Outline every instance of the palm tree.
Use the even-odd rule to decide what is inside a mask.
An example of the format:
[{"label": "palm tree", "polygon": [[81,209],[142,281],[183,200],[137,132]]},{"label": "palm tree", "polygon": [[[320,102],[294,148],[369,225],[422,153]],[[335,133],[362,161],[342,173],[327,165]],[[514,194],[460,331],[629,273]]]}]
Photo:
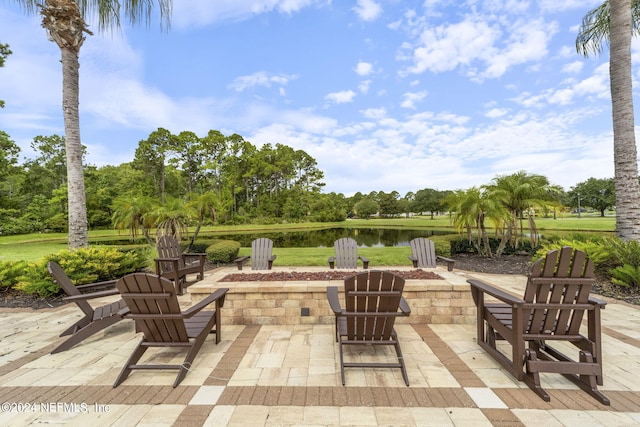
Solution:
[{"label": "palm tree", "polygon": [[[85,191],[82,158],[82,149],[79,120],[79,52],[87,34],[92,35],[85,21],[87,15],[97,16],[99,31],[119,27],[122,13],[133,25],[143,18],[149,22],[155,4],[155,0],[130,0],[126,1],[110,0],[16,0],[28,14],[35,14],[39,11],[42,17],[42,24],[51,40],[55,42],[61,50],[63,83],[63,111],[67,162],[69,231],[68,242],[70,249],[89,246]],[[162,22],[168,25],[171,12],[172,0],[157,0]]]},{"label": "palm tree", "polygon": [[216,207],[221,205],[219,196],[213,192],[206,192],[195,197],[187,203],[187,208],[191,209],[197,213],[198,223],[191,239],[190,247],[194,247],[193,246],[205,219],[209,216],[214,222],[216,219]]},{"label": "palm tree", "polygon": [[149,197],[136,197],[124,196],[114,201],[114,212],[112,218],[114,228],[119,230],[124,229],[128,229],[133,239],[137,237],[138,230],[140,228],[148,244],[152,244],[152,240],[149,234],[149,229],[154,226],[154,222],[151,213],[155,208],[154,200]]},{"label": "palm tree", "polygon": [[[496,199],[490,198],[485,190],[477,187],[473,187],[465,191],[459,190],[448,195],[444,202],[447,206],[449,211],[454,212],[453,223],[455,229],[459,231],[466,231],[467,237],[477,250],[479,255],[489,257],[493,256],[492,250],[490,246],[487,230],[487,221],[492,222],[497,230],[503,228],[502,226],[507,220],[509,213]],[[474,238],[474,229],[475,231],[475,241]]]},{"label": "palm tree", "polygon": [[616,207],[616,235],[624,240],[640,240],[640,185],[638,181],[637,149],[635,139],[632,84],[631,41],[633,35],[639,34],[640,14],[640,0],[609,0],[588,13],[583,19],[576,41],[577,52],[587,57],[592,53],[599,54],[602,50],[602,40],[609,40],[610,54],[609,66],[613,124]]},{"label": "palm tree", "polygon": [[[507,229],[502,242],[497,252],[499,256],[510,239],[514,248],[518,248],[520,242],[520,238],[523,233],[522,221],[524,214],[534,207],[544,205],[544,201],[548,198],[549,183],[547,178],[541,175],[533,174],[529,174],[524,171],[520,171],[513,174],[504,176],[499,176],[493,179],[492,183],[485,187],[489,194],[489,198],[493,199],[502,204],[510,213],[510,220],[507,225]],[[535,236],[535,224],[531,215],[528,215],[529,225],[531,235]],[[520,219],[520,227],[518,227],[518,219]],[[535,237],[532,242],[534,245]]]},{"label": "palm tree", "polygon": [[168,198],[163,206],[159,206],[151,213],[157,226],[156,233],[156,238],[166,235],[172,235],[180,242],[183,233],[186,235],[188,231],[187,225],[192,215],[192,209],[186,208],[182,200],[175,198]]}]

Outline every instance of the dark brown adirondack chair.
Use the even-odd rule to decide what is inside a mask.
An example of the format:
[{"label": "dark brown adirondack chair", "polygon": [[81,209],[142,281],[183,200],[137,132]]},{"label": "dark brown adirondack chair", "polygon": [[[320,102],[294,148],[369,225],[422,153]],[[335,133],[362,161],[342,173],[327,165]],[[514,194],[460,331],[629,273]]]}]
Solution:
[{"label": "dark brown adirondack chair", "polygon": [[436,261],[439,260],[446,262],[448,271],[452,271],[454,266],[455,261],[452,259],[436,255],[434,242],[428,238],[419,237],[410,241],[410,246],[413,254],[407,257],[412,261],[414,268],[436,268]]},{"label": "dark brown adirondack chair", "polygon": [[[68,339],[53,350],[52,354],[67,350],[92,335],[122,320],[129,311],[124,301],[120,299],[119,301],[94,308],[88,301],[92,299],[115,295],[119,293],[114,287],[116,280],[76,286],[72,282],[60,265],[55,262],[48,262],[48,270],[50,274],[67,295],[63,300],[76,303],[85,316],[63,332],[60,337],[70,335]],[[100,291],[91,291],[93,289],[104,289]],[[89,291],[85,294],[80,291]]]},{"label": "dark brown adirondack chair", "polygon": [[[609,400],[597,388],[603,381],[601,341],[601,311],[606,303],[589,296],[594,279],[594,264],[583,252],[569,247],[564,247],[560,250],[551,251],[533,264],[522,300],[481,281],[473,279],[468,280],[477,309],[477,342],[506,369],[519,380],[523,381],[545,401],[549,401],[550,397],[540,385],[539,372],[560,373],[605,405],[610,405]],[[577,360],[565,355],[548,344],[560,341],[572,344],[579,350]],[[511,346],[511,357],[496,348],[496,340],[506,340]],[[580,330],[585,311],[587,315],[587,334],[583,335]],[[485,295],[498,299],[499,303],[485,301]]]},{"label": "dark brown adirondack chair", "polygon": [[272,270],[273,263],[277,256],[272,254],[273,241],[267,238],[259,238],[254,240],[253,239],[251,256],[244,256],[237,258],[234,262],[236,263],[238,270],[242,270],[243,264],[251,258],[251,266],[252,270]]},{"label": "dark brown adirondack chair", "polygon": [[369,259],[361,256],[357,256],[357,242],[351,238],[342,238],[335,241],[334,244],[335,256],[331,256],[328,261],[331,269],[337,268],[340,269],[353,269],[357,268],[358,258],[363,262],[363,269],[368,269]]},{"label": "dark brown adirondack chair", "polygon": [[175,284],[178,294],[182,295],[187,284],[186,279],[187,274],[198,273],[197,280],[202,280],[204,275],[204,266],[206,258],[206,253],[182,253],[180,243],[176,237],[169,235],[162,235],[157,242],[158,258],[155,259],[156,273],[161,276],[171,279]]},{"label": "dark brown adirondack chair", "polygon": [[[124,381],[134,369],[175,369],[179,371],[172,387],[177,387],[186,375],[209,333],[215,333],[216,344],[220,342],[221,336],[220,309],[223,305],[228,288],[220,288],[203,300],[183,312],[180,308],[175,288],[170,280],[149,273],[132,273],[117,281],[116,286],[130,310],[129,317],[135,320],[137,330],[143,333],[143,337],[129,358],[112,387],[116,387]],[[184,361],[179,365],[138,365],[137,363],[149,347],[182,347],[188,350]],[[202,310],[213,302],[216,310],[210,311]]]},{"label": "dark brown adirondack chair", "polygon": [[[410,315],[410,309],[402,294],[405,281],[399,276],[392,273],[373,270],[355,275],[348,278],[344,281],[344,291],[345,309],[342,308],[339,299],[338,288],[333,286],[327,287],[327,295],[329,303],[336,319],[336,339],[339,343],[342,384],[345,385],[345,367],[400,368],[405,382],[408,387],[409,382],[404,361],[396,332],[394,328],[395,319],[399,316],[406,316]],[[394,347],[398,361],[394,363],[386,363],[344,362],[343,347],[347,345],[390,345]]]}]

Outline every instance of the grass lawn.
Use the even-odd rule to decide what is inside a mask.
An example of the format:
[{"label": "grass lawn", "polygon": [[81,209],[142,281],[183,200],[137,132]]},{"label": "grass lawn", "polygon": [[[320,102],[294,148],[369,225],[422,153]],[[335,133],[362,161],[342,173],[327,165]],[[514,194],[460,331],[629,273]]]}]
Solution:
[{"label": "grass lawn", "polygon": [[[428,217],[394,218],[378,218],[366,220],[350,220],[334,223],[317,223],[261,225],[213,226],[203,227],[201,235],[211,236],[236,233],[247,233],[259,231],[298,231],[333,228],[369,228],[452,229],[449,216],[440,216],[433,219]],[[63,233],[34,234],[11,236],[0,236],[0,260],[14,261],[18,260],[37,261],[49,254],[56,253],[67,247],[67,235]],[[615,217],[600,217],[583,214],[581,219],[574,215],[565,215],[556,219],[548,218],[536,218],[536,226],[542,235],[560,234],[570,232],[613,232],[615,228]],[[274,253],[278,255],[278,265],[327,265],[327,258],[333,254],[333,248],[274,248]],[[371,265],[405,265],[407,261],[406,255],[411,254],[408,247],[378,247],[374,248],[362,248],[358,253],[371,259]],[[112,240],[126,238],[126,233],[115,230],[94,230],[89,233],[90,241],[94,242],[107,239]],[[240,255],[250,254],[250,248],[241,248]]]}]

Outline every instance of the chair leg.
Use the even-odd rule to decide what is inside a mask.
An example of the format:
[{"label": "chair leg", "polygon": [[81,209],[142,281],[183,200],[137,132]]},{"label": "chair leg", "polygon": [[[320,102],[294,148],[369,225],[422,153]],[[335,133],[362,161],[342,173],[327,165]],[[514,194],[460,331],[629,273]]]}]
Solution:
[{"label": "chair leg", "polygon": [[533,391],[545,401],[548,402],[550,401],[550,397],[546,391],[541,387],[539,374],[537,371],[533,372],[529,369],[528,361],[532,361],[534,362],[538,360],[535,350],[527,349],[525,351],[525,367],[526,373],[522,379],[529,387]]},{"label": "chair leg", "polygon": [[141,340],[133,352],[130,356],[122,370],[116,380],[113,386],[115,388],[120,384],[128,377],[132,370],[131,366],[135,365],[149,347],[143,346],[144,340]]},{"label": "chair leg", "polygon": [[339,339],[339,346],[340,360],[341,372],[342,384],[344,387],[345,383],[345,372],[343,356],[343,344],[341,339]]},{"label": "chair leg", "polygon": [[[611,401],[597,389],[597,375],[581,375],[578,377],[574,375],[564,375],[571,380],[583,390],[603,404],[609,406]],[[594,357],[588,352],[580,351],[579,356],[580,363],[594,364]]]},{"label": "chair leg", "polygon": [[409,386],[409,381],[404,360],[399,343],[396,336],[394,339],[395,340],[394,347],[397,354],[398,359],[402,373],[403,378],[406,385]]}]

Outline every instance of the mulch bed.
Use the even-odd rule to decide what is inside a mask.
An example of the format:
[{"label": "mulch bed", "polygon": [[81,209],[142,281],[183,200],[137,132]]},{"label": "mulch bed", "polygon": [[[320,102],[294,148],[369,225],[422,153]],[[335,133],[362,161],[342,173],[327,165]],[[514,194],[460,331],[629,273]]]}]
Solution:
[{"label": "mulch bed", "polygon": [[[223,277],[220,282],[268,281],[310,281],[343,280],[360,272],[355,271],[325,271],[321,272],[280,272],[258,273],[239,273],[229,274]],[[408,271],[384,270],[398,275],[408,280],[413,279],[424,280],[428,279],[443,280],[443,278],[434,272],[419,269]]]}]

